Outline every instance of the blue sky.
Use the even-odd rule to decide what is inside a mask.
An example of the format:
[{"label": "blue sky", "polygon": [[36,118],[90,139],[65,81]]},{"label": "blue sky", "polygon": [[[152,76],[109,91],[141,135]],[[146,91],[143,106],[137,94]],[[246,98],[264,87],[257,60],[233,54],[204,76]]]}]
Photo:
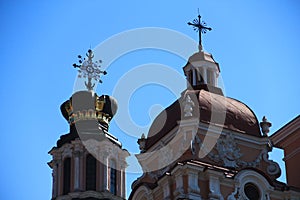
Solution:
[{"label": "blue sky", "polygon": [[[198,36],[186,23],[197,17],[198,7],[203,18],[214,30],[204,36],[203,40],[206,51],[210,52],[219,63],[226,94],[247,104],[256,114],[259,120],[265,115],[273,123],[271,134],[299,114],[300,86],[298,82],[300,70],[298,64],[300,49],[299,2],[295,0],[283,1],[276,0],[226,1],[209,0],[185,1],[154,0],[150,1],[95,1],[73,1],[0,1],[1,50],[0,48],[2,76],[1,81],[1,117],[2,132],[0,136],[1,156],[0,172],[2,177],[0,199],[51,199],[51,172],[46,163],[51,159],[47,153],[55,144],[60,135],[68,132],[68,125],[60,113],[59,107],[72,93],[77,71],[72,68],[78,54],[84,54],[89,47],[93,48],[111,36],[130,29],[146,27],[160,27],[176,30],[196,40]],[[99,86],[97,92],[111,94],[118,80],[134,67],[147,63],[160,63],[171,67],[182,74],[185,61],[167,52],[148,50],[141,50],[124,55],[113,62],[108,69],[109,74],[103,77],[103,84]],[[137,90],[130,100],[129,107],[132,119],[138,124],[145,125],[150,124],[149,109],[154,103],[166,107],[177,98],[165,88],[154,85],[148,85]],[[136,137],[125,135],[115,122],[112,122],[110,132],[118,136],[125,148],[132,152],[138,152]],[[282,154],[277,151],[271,157],[281,163]],[[128,188],[135,177],[131,175],[128,181]],[[280,180],[285,180],[283,175]]]}]

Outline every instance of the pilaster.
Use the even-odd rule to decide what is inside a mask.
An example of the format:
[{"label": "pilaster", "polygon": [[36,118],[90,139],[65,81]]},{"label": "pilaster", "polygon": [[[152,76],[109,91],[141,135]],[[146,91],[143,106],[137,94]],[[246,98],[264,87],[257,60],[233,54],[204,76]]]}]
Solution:
[{"label": "pilaster", "polygon": [[206,176],[209,181],[209,200],[222,200],[224,199],[221,193],[220,186],[220,179],[224,176],[222,172],[219,172],[211,170],[207,170],[206,172]]}]

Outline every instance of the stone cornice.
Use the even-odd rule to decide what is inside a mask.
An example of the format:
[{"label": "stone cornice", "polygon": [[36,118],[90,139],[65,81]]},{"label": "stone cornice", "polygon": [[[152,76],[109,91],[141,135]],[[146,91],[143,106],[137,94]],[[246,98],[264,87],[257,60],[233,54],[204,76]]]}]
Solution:
[{"label": "stone cornice", "polygon": [[74,192],[70,193],[67,195],[57,197],[55,200],[71,200],[75,198],[78,199],[82,199],[90,197],[97,199],[103,199],[120,200],[124,200],[123,198],[116,196],[107,191],[98,192],[94,191],[87,191],[83,192]]},{"label": "stone cornice", "polygon": [[281,148],[285,148],[287,146],[296,139],[300,138],[300,134],[296,135],[296,134],[293,135],[296,131],[300,129],[300,115],[298,115],[298,116],[284,126],[273,134],[270,138],[273,143],[275,147]]}]

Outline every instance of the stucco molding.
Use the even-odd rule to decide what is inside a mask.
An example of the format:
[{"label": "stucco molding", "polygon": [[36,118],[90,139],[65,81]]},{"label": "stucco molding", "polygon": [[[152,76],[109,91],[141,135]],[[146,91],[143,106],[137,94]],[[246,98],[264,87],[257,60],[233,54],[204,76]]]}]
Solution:
[{"label": "stucco molding", "polygon": [[190,95],[186,95],[185,99],[184,100],[184,117],[191,117],[193,116],[193,112],[195,105],[195,104],[191,98]]},{"label": "stucco molding", "polygon": [[[214,148],[217,153],[214,153],[214,150],[207,153],[208,158],[217,163],[222,162],[225,167],[243,168],[250,167],[257,167],[263,160],[268,163],[267,170],[267,174],[272,175],[278,176],[282,173],[278,164],[272,160],[269,160],[268,149],[266,148],[262,149],[258,156],[253,160],[251,162],[242,160],[243,155],[237,145],[236,139],[233,134],[228,134],[225,136],[221,136],[218,140],[217,144]],[[206,149],[200,138],[197,134],[191,143],[191,150],[193,154],[196,154],[196,145],[200,149],[205,150]]]},{"label": "stucco molding", "polygon": [[153,198],[152,191],[147,187],[143,185],[139,187],[135,192],[132,198],[132,199],[137,200],[153,200]]},{"label": "stucco molding", "polygon": [[255,171],[251,170],[242,170],[236,175],[234,179],[235,183],[235,188],[234,192],[227,197],[228,200],[243,200],[248,199],[245,193],[244,188],[246,184],[250,183],[254,185],[258,188],[260,195],[260,200],[269,200],[270,198],[270,191],[274,191],[274,187],[271,186],[265,177]]}]

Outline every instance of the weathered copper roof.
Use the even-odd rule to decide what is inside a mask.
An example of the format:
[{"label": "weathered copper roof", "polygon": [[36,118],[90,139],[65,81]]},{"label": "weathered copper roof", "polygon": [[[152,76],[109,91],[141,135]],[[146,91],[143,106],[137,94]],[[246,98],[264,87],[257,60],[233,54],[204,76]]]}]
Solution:
[{"label": "weathered copper roof", "polygon": [[[237,100],[216,94],[203,90],[186,90],[184,94],[180,98],[158,115],[152,124],[149,130],[148,135],[146,142],[146,149],[150,148],[152,145],[158,141],[178,124],[177,122],[183,118],[183,112],[182,112],[184,105],[183,101],[185,95],[195,96],[197,101],[196,106],[198,106],[199,114],[199,118],[200,122],[209,124],[211,123],[215,125],[223,128],[258,137],[262,137],[260,132],[259,123],[254,113],[248,106],[241,102]],[[225,120],[217,116],[224,116],[226,110]],[[212,110],[214,110],[213,118],[212,115]]]}]

